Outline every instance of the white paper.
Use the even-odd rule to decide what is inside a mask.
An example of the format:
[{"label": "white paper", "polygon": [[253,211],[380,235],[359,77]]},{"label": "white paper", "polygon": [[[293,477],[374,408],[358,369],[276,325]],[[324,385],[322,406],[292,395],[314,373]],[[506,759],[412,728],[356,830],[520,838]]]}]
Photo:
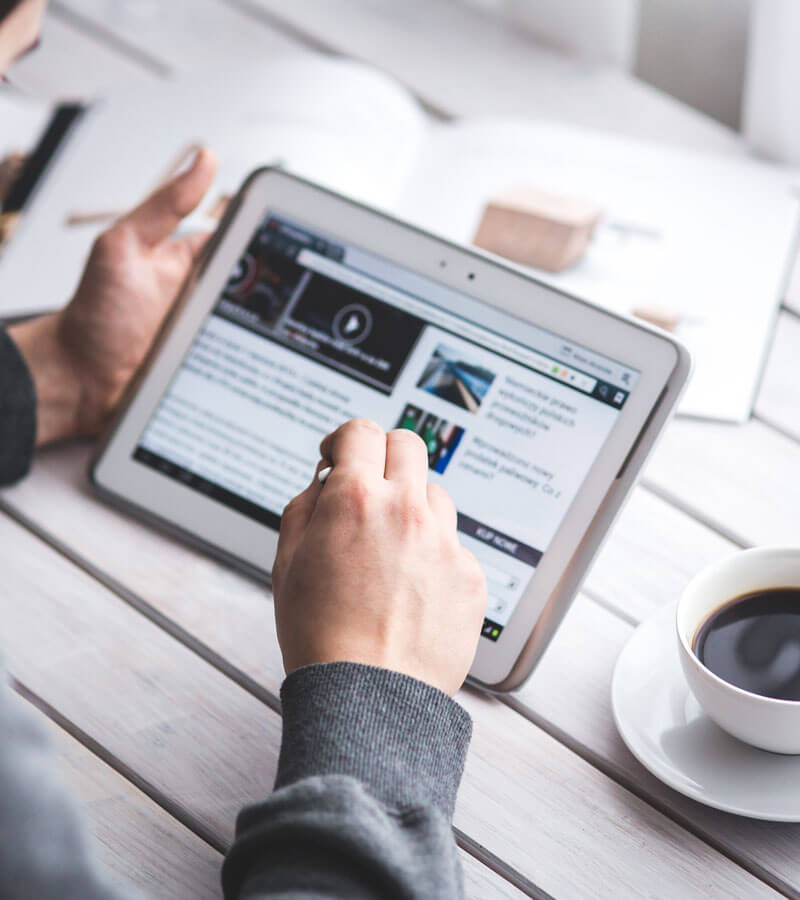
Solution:
[{"label": "white paper", "polygon": [[203,215],[222,194],[235,192],[246,175],[258,166],[281,161],[289,170],[385,209],[392,206],[417,154],[425,127],[425,116],[405,90],[376,71],[354,62],[302,54],[266,63],[160,81],[109,97],[92,108],[35,194],[0,264],[0,316],[44,311],[62,306],[73,293],[92,243],[104,224],[68,226],[65,219],[74,212],[126,211],[151,192],[183,148],[200,141],[212,147],[222,160],[218,175],[194,222],[207,227]]},{"label": "white paper", "polygon": [[796,173],[749,161],[696,154],[566,126],[521,121],[475,120],[433,127],[408,93],[394,81],[358,63],[300,54],[280,60],[153,83],[109,98],[90,112],[37,192],[0,264],[0,316],[44,311],[62,306],[72,293],[93,240],[103,225],[66,227],[69,213],[128,209],[152,190],[180,149],[199,140],[213,146],[221,157],[220,174],[190,226],[210,227],[205,214],[221,194],[233,192],[252,168],[279,160],[291,170],[461,242],[471,241],[487,200],[517,184],[593,199],[606,213],[583,260],[560,276],[533,270],[543,280],[622,313],[644,306],[678,313],[683,318],[676,333],[693,351],[696,370],[680,408],[684,414],[743,422],[750,413],[792,251],[797,217]]},{"label": "white paper", "polygon": [[0,89],[0,157],[13,152],[27,152],[35,143],[46,124],[51,111],[48,105],[26,99],[8,90]]},{"label": "white paper", "polygon": [[740,422],[749,416],[794,246],[799,204],[792,185],[800,184],[798,173],[757,163],[681,151],[559,125],[483,120],[443,126],[430,139],[399,210],[400,214],[455,241],[469,243],[474,235],[487,200],[520,184],[593,200],[606,215],[583,259],[558,276],[533,268],[536,277],[579,296],[625,314],[643,306],[677,312],[683,318],[675,334],[692,350],[696,368],[680,408],[684,414]]}]

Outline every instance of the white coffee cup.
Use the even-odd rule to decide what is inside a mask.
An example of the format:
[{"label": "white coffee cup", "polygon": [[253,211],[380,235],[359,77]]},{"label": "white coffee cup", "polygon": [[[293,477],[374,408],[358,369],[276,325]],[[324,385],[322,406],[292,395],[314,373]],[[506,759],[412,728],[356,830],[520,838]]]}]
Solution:
[{"label": "white coffee cup", "polygon": [[735,598],[751,592],[773,588],[800,587],[800,548],[765,547],[743,551],[707,568],[694,578],[684,590],[677,607],[676,623],[681,664],[691,690],[704,710],[719,726],[742,741],[763,749],[784,754],[800,754],[800,701],[774,699],[743,690],[718,677],[701,663],[692,648],[697,630],[714,611]]}]

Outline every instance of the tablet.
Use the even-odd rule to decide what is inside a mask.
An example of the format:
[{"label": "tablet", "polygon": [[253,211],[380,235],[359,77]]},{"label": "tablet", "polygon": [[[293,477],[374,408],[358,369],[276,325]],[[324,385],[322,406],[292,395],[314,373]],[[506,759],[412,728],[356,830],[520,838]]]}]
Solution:
[{"label": "tablet", "polygon": [[496,257],[452,244],[277,169],[262,169],[251,175],[234,199],[202,262],[193,273],[91,468],[92,482],[103,495],[258,575],[268,577],[275,553],[282,508],[311,481],[321,438],[351,417],[369,417],[385,428],[404,427],[418,432],[429,450],[429,478],[446,488],[457,506],[459,537],[483,565],[488,585],[488,605],[471,677],[489,688],[508,691],[523,682],[548,643],[654,441],[674,407],[690,370],[687,351],[670,336],[556,291]]}]

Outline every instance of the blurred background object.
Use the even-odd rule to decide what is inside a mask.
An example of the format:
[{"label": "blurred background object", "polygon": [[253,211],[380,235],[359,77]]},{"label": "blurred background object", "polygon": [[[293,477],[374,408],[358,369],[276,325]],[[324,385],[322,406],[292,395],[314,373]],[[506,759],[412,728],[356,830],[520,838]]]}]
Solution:
[{"label": "blurred background object", "polygon": [[[734,128],[739,128],[747,64],[749,22],[753,0],[578,0],[463,0],[507,19],[546,45],[591,62],[608,64],[628,72]],[[796,6],[795,0],[784,0],[787,5]],[[769,7],[773,0],[765,0],[764,5]]]},{"label": "blurred background object", "polygon": [[593,0],[464,0],[529,31],[531,36],[545,44],[591,62],[606,63],[629,73],[741,132],[758,154],[783,162],[800,164],[800,103],[796,102],[800,76],[800,3],[793,0]]},{"label": "blurred background object", "polygon": [[478,246],[517,262],[554,272],[560,272],[581,258],[591,238],[593,230],[602,215],[601,207],[585,199],[545,191],[522,184],[489,199],[472,243]]},{"label": "blurred background object", "polygon": [[515,22],[527,27],[531,33],[555,48],[594,62],[608,63],[631,71],[635,59],[640,0],[505,0],[506,14]]},{"label": "blurred background object", "polygon": [[[798,178],[792,171],[756,166],[740,128],[743,95],[747,98],[746,132],[764,156],[792,159],[792,90],[792,63],[798,4],[785,0],[426,0],[295,0],[53,0],[45,27],[46,66],[40,53],[25,58],[10,75],[22,93],[88,102],[87,119],[32,196],[0,264],[0,293],[8,316],[46,309],[65,299],[97,230],[151,186],[184,143],[202,138],[215,146],[224,162],[209,203],[187,227],[214,227],[226,196],[253,165],[280,157],[289,168],[460,242],[474,240],[484,211],[492,213],[477,243],[535,268],[537,276],[573,293],[671,329],[695,351],[699,365],[681,411],[739,422],[747,418],[780,300],[794,294],[785,284],[797,214]],[[520,187],[579,199],[604,212],[599,222],[555,219],[509,209],[507,193]],[[0,136],[0,155],[30,146],[11,133]],[[44,242],[50,263],[31,273],[29,258]],[[511,215],[531,226],[524,242],[522,228],[499,228]],[[0,88],[0,103],[14,95]]]},{"label": "blurred background object", "polygon": [[744,96],[743,117],[743,131],[755,150],[771,158],[800,165],[800,102],[797,97],[800,85],[800,4],[795,0],[754,0],[750,34],[748,70]]}]

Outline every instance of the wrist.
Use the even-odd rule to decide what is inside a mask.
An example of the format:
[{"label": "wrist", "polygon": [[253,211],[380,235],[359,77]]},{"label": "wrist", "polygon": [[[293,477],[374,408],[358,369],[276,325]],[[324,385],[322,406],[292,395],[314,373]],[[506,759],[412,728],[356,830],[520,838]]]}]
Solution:
[{"label": "wrist", "polygon": [[8,332],[16,344],[27,365],[35,387],[37,401],[36,418],[36,446],[39,447],[79,433],[80,416],[81,386],[77,371],[60,337],[60,314],[52,314],[24,322],[10,328]]},{"label": "wrist", "polygon": [[434,804],[450,820],[472,732],[472,722],[466,710],[439,689],[402,673],[356,663],[337,662],[305,666],[288,676],[282,686],[283,735],[275,788],[280,788],[311,777],[337,775],[354,777],[379,801],[395,809],[409,809]]}]

